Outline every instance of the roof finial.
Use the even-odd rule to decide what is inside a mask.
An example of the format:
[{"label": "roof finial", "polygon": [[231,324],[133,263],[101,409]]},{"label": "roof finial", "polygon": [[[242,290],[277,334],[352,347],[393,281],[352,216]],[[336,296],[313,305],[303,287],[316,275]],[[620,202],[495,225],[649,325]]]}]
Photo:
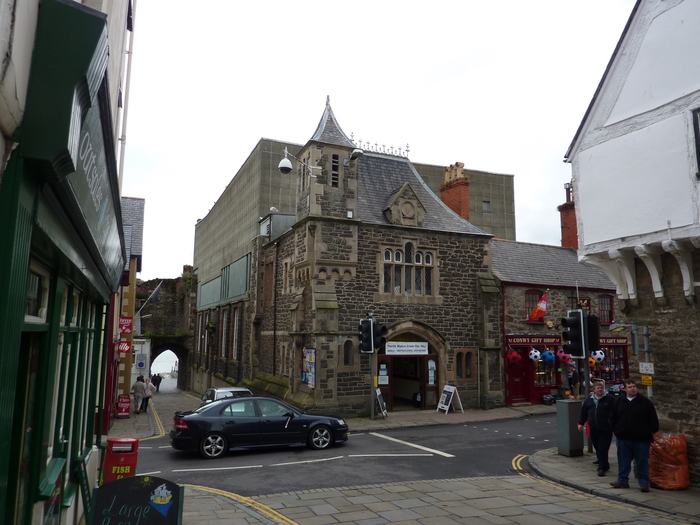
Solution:
[{"label": "roof finial", "polygon": [[327,95],[327,99],[326,104],[328,107],[330,104],[330,97],[331,96]]}]

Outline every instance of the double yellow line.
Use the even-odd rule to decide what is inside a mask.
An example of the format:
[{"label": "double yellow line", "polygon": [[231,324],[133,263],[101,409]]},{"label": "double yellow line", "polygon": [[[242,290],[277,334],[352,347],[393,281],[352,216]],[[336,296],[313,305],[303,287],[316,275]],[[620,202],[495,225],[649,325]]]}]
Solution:
[{"label": "double yellow line", "polygon": [[147,440],[156,439],[162,437],[166,434],[164,427],[161,420],[158,415],[153,399],[152,397],[149,405],[150,413],[153,418],[155,429],[155,434],[152,436],[140,439],[139,441],[143,441]]},{"label": "double yellow line", "polygon": [[269,507],[253,499],[241,496],[237,494],[218,489],[202,486],[186,484],[184,486],[198,490],[211,493],[231,499],[243,505],[250,507],[267,518],[282,525],[298,525],[298,523],[290,519]]}]

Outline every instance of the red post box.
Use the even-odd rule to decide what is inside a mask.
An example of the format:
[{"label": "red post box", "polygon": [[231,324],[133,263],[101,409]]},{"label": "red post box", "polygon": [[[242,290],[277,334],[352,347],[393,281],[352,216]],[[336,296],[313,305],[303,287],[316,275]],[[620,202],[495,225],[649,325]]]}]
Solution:
[{"label": "red post box", "polygon": [[125,477],[134,476],[136,470],[138,455],[138,439],[130,438],[108,438],[102,472],[100,485]]},{"label": "red post box", "polygon": [[131,410],[131,399],[129,395],[119,395],[117,405],[117,411],[116,418],[129,418]]}]

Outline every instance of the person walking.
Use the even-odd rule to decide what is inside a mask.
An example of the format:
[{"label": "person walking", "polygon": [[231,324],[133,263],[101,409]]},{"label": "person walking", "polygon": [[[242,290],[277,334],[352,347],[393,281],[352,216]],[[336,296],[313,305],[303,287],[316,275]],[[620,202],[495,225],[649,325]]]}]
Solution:
[{"label": "person walking", "polygon": [[598,476],[604,476],[607,471],[610,470],[608,455],[613,433],[609,422],[609,418],[616,400],[613,396],[605,392],[604,384],[600,381],[594,382],[594,391],[583,403],[578,424],[578,430],[583,432],[585,423],[587,422],[590,430],[590,436],[596,452],[597,460],[593,462],[598,465]]},{"label": "person walking", "polygon": [[626,396],[617,399],[612,409],[609,422],[616,437],[618,468],[617,480],[609,484],[614,488],[629,488],[629,476],[631,469],[632,459],[637,464],[637,477],[641,492],[649,492],[649,468],[650,444],[653,440],[653,434],[659,431],[659,422],[655,408],[651,400],[638,393],[636,381],[629,379],[625,381]]},{"label": "person walking", "polygon": [[142,400],[141,409],[144,413],[147,413],[150,398],[152,397],[155,389],[154,385],[152,383],[150,378],[146,378],[145,381],[144,392],[144,396]]},{"label": "person walking", "polygon": [[141,409],[142,401],[145,395],[145,385],[144,381],[143,376],[138,376],[136,382],[132,385],[132,389],[134,397],[134,408],[136,413],[139,414]]}]

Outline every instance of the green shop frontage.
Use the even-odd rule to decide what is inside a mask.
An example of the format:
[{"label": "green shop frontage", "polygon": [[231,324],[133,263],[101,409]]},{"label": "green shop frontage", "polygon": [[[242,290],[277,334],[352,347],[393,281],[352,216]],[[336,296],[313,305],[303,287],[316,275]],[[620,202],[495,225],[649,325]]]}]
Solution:
[{"label": "green shop frontage", "polygon": [[0,523],[25,524],[77,523],[83,514],[100,464],[99,432],[111,320],[110,306],[124,270],[125,257],[113,129],[106,78],[108,51],[106,15],[68,0],[41,0],[24,120],[13,140],[17,144],[0,179],[0,395]]}]

